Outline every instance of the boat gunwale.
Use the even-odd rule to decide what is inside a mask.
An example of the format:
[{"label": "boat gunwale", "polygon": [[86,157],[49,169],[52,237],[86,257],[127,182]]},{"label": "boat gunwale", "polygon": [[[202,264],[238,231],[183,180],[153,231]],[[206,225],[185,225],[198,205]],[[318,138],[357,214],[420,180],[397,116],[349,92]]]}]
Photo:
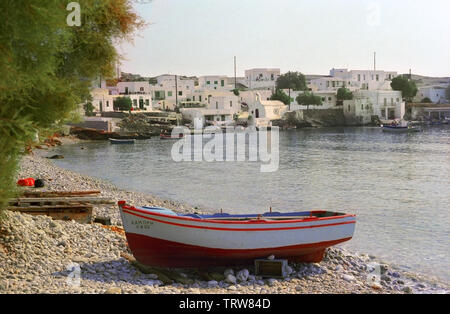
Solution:
[{"label": "boat gunwale", "polygon": [[[272,221],[264,219],[261,214],[261,219],[257,219],[241,221],[232,221],[209,219],[202,219],[186,216],[182,216],[170,215],[148,211],[143,210],[139,209],[134,206],[127,205],[119,205],[120,208],[130,211],[164,218],[180,220],[187,222],[199,222],[203,223],[224,224],[248,225],[261,224],[267,225],[268,224],[284,224],[301,223],[339,219],[347,218],[351,217],[356,218],[356,214],[347,214],[335,216],[327,217],[315,217],[300,219],[284,220],[280,220]],[[316,213],[322,213],[327,211],[310,211],[311,214]]]}]

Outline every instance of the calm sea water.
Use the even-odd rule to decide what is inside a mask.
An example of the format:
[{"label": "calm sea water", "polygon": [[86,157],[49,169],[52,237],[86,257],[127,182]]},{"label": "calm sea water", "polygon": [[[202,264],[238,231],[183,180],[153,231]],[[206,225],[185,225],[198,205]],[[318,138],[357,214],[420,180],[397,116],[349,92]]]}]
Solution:
[{"label": "calm sea water", "polygon": [[122,188],[149,193],[164,198],[188,203],[194,206],[217,211],[262,213],[268,211],[269,207],[279,211],[322,209],[357,214],[357,223],[354,238],[342,246],[355,251],[374,255],[403,269],[424,274],[450,283],[450,126],[427,128],[422,133],[406,134],[387,134],[376,128],[332,128],[280,131],[279,141],[280,159],[278,172],[260,173],[260,163],[246,161],[242,162],[174,162],[171,157],[171,151],[174,141],[163,141],[158,138],[140,141],[133,145],[111,145],[107,142],[85,143],[61,147],[58,151],[66,157],[55,162],[60,166],[85,174],[109,180]]}]

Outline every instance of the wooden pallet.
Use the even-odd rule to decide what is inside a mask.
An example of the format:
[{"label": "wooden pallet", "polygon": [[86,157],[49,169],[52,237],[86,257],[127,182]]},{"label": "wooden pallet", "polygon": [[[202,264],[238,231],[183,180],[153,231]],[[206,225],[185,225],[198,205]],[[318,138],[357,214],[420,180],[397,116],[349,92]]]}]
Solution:
[{"label": "wooden pallet", "polygon": [[42,192],[28,191],[24,193],[24,197],[16,198],[10,200],[7,209],[12,211],[16,211],[33,215],[47,215],[57,220],[74,220],[80,223],[90,223],[92,220],[92,215],[94,204],[115,204],[110,198],[95,197],[89,195],[101,193],[98,191],[48,191]]}]

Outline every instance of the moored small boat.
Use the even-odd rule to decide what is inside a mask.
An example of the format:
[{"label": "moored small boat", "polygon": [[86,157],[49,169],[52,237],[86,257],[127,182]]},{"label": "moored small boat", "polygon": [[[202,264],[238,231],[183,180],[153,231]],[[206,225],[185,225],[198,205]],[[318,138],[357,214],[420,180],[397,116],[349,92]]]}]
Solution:
[{"label": "moored small boat", "polygon": [[129,246],[135,258],[144,265],[163,267],[206,267],[213,266],[246,265],[252,264],[255,259],[274,255],[278,258],[283,258],[296,262],[321,262],[326,248],[351,239],[354,232],[356,220],[355,215],[324,211],[316,211],[281,213],[276,212],[263,214],[233,215],[223,213],[211,215],[185,214],[178,214],[168,209],[156,207],[136,207],[128,205],[123,201],[119,201],[119,207]]},{"label": "moored small boat", "polygon": [[419,132],[423,130],[419,127],[415,126],[408,126],[388,125],[382,125],[381,127],[383,132],[398,133],[402,133]]},{"label": "moored small boat", "polygon": [[109,138],[110,143],[113,144],[134,144],[135,142],[135,140],[133,139],[115,139]]},{"label": "moored small boat", "polygon": [[172,136],[171,134],[167,134],[161,133],[160,135],[160,139],[179,139],[184,137],[184,134],[179,134],[179,136]]}]

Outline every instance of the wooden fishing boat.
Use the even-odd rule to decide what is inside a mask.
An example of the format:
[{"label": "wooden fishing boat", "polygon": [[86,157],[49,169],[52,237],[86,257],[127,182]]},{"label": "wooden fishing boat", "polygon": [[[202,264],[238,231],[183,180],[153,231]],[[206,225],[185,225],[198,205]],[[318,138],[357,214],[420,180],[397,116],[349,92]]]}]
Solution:
[{"label": "wooden fishing boat", "polygon": [[381,127],[383,132],[398,133],[405,133],[420,132],[421,130],[421,128],[416,126],[397,126],[391,125],[393,126],[387,125],[382,125]]},{"label": "wooden fishing boat", "polygon": [[172,136],[171,134],[167,134],[161,133],[160,135],[160,139],[179,139],[184,137],[184,134],[180,134],[179,136]]},{"label": "wooden fishing boat", "polygon": [[135,143],[135,139],[115,139],[109,138],[110,143],[113,144],[133,144]]},{"label": "wooden fishing boat", "polygon": [[282,213],[277,212],[261,214],[233,215],[222,213],[212,215],[178,214],[168,209],[156,207],[136,207],[127,205],[125,201],[118,202],[124,227],[129,246],[135,258],[144,265],[160,267],[199,267],[241,265],[251,265],[256,258],[265,258],[271,255],[297,262],[321,262],[326,248],[351,239],[354,232],[356,220],[355,215],[323,211],[317,211]]}]

